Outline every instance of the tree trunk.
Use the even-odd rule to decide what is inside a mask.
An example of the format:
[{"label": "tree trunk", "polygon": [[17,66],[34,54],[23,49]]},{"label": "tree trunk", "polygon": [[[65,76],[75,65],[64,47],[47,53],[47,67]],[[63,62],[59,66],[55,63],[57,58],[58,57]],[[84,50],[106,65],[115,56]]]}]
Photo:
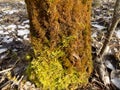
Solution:
[{"label": "tree trunk", "polygon": [[88,81],[88,79],[93,69],[91,57],[91,43],[90,39],[91,35],[90,26],[91,4],[91,0],[25,0],[27,7],[30,23],[31,41],[33,45],[35,54],[35,57],[28,69],[27,72],[30,80],[32,80],[38,87],[42,87],[43,89],[58,90],[70,88],[70,89],[74,89],[80,85],[86,85]]}]

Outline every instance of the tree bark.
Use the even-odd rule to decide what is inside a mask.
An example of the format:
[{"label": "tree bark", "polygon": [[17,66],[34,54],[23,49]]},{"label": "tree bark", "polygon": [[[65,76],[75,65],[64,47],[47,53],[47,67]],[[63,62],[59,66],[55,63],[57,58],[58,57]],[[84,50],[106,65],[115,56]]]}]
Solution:
[{"label": "tree bark", "polygon": [[[35,53],[35,58],[32,62],[36,61],[37,62],[42,62],[46,61],[50,64],[54,58],[55,63],[56,61],[56,60],[61,64],[62,68],[63,69],[67,71],[67,75],[68,74],[73,72],[70,70],[74,70],[79,74],[78,79],[81,81],[76,84],[83,84],[83,85],[87,84],[88,80],[93,68],[92,64],[91,53],[91,39],[90,41],[91,33],[90,28],[91,8],[91,0],[25,0],[27,7],[30,23],[31,41],[33,45]],[[32,72],[28,74],[33,75],[31,73],[38,69],[30,69],[31,68],[33,64],[32,63],[29,69],[28,72]],[[68,86],[63,88],[65,88],[69,87],[70,88],[74,82],[71,81]],[[34,84],[35,83],[34,79],[37,78],[37,72],[33,80]],[[39,83],[40,83],[44,84],[40,79]],[[47,82],[51,82],[51,86],[52,85],[52,81]],[[39,86],[38,81],[37,84],[37,86]],[[58,87],[55,87],[58,89],[59,85]],[[47,85],[44,86],[47,87]],[[49,89],[51,89],[50,86]],[[50,71],[50,66],[49,69]]]}]

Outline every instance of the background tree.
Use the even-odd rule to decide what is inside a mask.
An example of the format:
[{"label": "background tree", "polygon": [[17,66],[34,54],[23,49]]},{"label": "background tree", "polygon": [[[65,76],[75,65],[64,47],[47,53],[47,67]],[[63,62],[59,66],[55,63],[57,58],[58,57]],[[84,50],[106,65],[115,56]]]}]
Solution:
[{"label": "background tree", "polygon": [[90,27],[91,7],[91,0],[25,0],[27,7],[29,17],[30,21],[31,41],[33,45],[34,49],[35,57],[28,68],[27,72],[28,74],[29,79],[35,83],[38,87],[42,87],[43,89],[49,89],[53,90],[57,89],[58,90],[70,88],[70,89],[74,89],[80,86],[86,85],[88,82],[88,78],[89,78],[93,68],[92,64],[91,53],[91,43],[90,39],[91,35]]},{"label": "background tree", "polygon": [[106,54],[106,51],[112,37],[118,24],[120,21],[120,0],[116,0],[115,6],[114,7],[114,11],[111,24],[110,25],[108,29],[108,31],[106,37],[106,38],[101,49],[94,61],[96,61],[96,65],[93,65],[96,67],[94,68],[98,70],[97,71],[101,79],[105,85],[109,85],[110,83],[110,79],[109,74],[104,63],[104,59],[103,59]]}]

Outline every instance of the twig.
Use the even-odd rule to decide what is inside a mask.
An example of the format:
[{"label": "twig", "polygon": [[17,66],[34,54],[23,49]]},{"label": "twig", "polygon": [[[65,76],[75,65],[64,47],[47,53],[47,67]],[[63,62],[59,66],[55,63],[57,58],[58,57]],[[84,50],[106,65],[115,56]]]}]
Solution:
[{"label": "twig", "polygon": [[11,68],[10,68],[0,71],[0,74],[7,72],[13,69]]},{"label": "twig", "polygon": [[96,83],[102,87],[103,89],[103,87],[108,88],[108,87],[99,81],[94,79],[94,80],[91,82]]},{"label": "twig", "polygon": [[[7,81],[7,82],[0,86],[0,90],[3,90],[2,88],[8,85],[10,85],[12,83],[11,81]],[[4,90],[5,90],[5,89]]]},{"label": "twig", "polygon": [[12,67],[4,70],[0,71],[0,74],[7,72],[12,70],[20,59],[18,58]]},{"label": "twig", "polygon": [[16,85],[18,86],[23,79],[25,77],[22,75],[20,79],[18,79],[19,77],[19,75],[16,79],[18,80],[14,81],[16,80],[11,81],[13,82],[11,86],[11,87],[15,87],[13,86]]}]

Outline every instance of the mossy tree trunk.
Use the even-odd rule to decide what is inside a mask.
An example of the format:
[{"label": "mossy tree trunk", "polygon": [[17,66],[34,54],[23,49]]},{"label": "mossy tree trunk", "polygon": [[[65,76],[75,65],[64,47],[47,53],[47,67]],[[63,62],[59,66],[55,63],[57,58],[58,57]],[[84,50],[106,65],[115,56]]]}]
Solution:
[{"label": "mossy tree trunk", "polygon": [[[52,90],[55,89],[76,88],[79,85],[85,85],[87,82],[92,70],[91,50],[90,33],[91,35],[90,27],[91,7],[91,0],[25,0],[27,7],[29,17],[30,21],[31,41],[33,45],[35,53],[35,58],[31,63],[28,70],[29,75],[29,79],[31,79],[37,86],[41,87],[42,84],[43,88],[50,89]],[[58,70],[58,73],[61,73],[60,76],[53,73],[57,72]],[[66,81],[65,80],[68,76],[70,80]],[[49,80],[45,83],[44,80]],[[45,73],[44,74],[43,76],[41,72]],[[47,76],[44,76],[46,72]],[[63,83],[64,87],[61,83]],[[50,79],[53,78],[54,76],[54,79]]]}]

